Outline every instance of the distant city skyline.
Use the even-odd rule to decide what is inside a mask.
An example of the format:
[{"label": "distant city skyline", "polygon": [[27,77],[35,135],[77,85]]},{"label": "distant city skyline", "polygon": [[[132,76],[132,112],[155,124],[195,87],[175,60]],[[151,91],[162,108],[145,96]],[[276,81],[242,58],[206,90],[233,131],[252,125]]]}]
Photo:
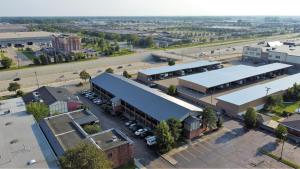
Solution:
[{"label": "distant city skyline", "polygon": [[298,7],[300,4],[299,0],[291,0],[286,2],[280,1],[280,4],[273,0],[263,0],[265,1],[257,0],[246,1],[238,0],[162,0],[25,0],[2,0],[0,8],[0,16],[217,16],[229,16],[238,15],[240,16],[265,15],[290,16],[295,15],[300,16],[300,11]]}]

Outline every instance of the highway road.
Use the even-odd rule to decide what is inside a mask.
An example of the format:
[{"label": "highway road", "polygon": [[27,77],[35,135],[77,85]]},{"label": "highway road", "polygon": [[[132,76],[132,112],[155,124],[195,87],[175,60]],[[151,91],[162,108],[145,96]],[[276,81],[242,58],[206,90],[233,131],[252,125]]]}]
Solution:
[{"label": "highway road", "polygon": [[[24,69],[5,71],[0,72],[0,95],[7,90],[8,85],[13,79],[17,77],[21,78],[20,85],[21,83],[22,88],[28,88],[37,85],[37,79],[40,85],[44,85],[61,82],[66,82],[72,80],[78,80],[79,76],[78,73],[83,70],[87,71],[92,75],[96,75],[105,70],[106,68],[111,67],[116,70],[120,74],[124,69],[132,73],[136,73],[138,70],[155,66],[165,65],[166,64],[152,64],[150,54],[154,52],[162,52],[167,50],[137,50],[137,53],[131,55],[115,57],[102,57],[98,59],[93,60],[52,65],[28,68]],[[229,47],[238,49],[235,51],[229,52],[225,50],[225,53],[221,52],[220,57],[214,57],[214,59],[222,59],[222,57],[226,58],[230,57],[239,56],[241,52],[242,46],[247,45],[254,44],[262,40],[255,40],[257,41],[244,42],[236,44],[219,45],[207,47],[193,47],[174,49],[168,50],[166,51],[184,55],[186,57],[183,57],[184,62],[192,61],[196,58],[197,59],[210,59],[211,56],[199,57],[199,52],[207,52],[213,50],[217,50],[215,55],[218,54],[218,50],[223,51]],[[269,38],[268,40],[275,40],[288,39],[296,35],[288,35],[290,36],[285,36],[273,38]],[[124,67],[121,70],[116,68],[121,65]]]}]

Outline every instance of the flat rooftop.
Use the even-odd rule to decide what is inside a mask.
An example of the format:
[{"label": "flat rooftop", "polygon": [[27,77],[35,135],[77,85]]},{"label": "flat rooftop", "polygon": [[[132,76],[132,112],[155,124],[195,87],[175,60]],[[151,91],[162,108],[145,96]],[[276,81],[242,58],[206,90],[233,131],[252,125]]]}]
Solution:
[{"label": "flat rooftop", "polygon": [[44,32],[40,31],[42,32],[10,32],[0,33],[0,40],[15,39],[31,38],[44,37],[49,37],[50,39],[50,37],[53,33],[48,32]]},{"label": "flat rooftop", "polygon": [[290,87],[292,87],[295,83],[299,84],[300,82],[300,73],[292,75],[270,82],[254,86],[241,90],[228,94],[218,97],[215,99],[219,100],[233,104],[239,106],[256,100],[261,98],[266,97],[266,88],[270,88],[268,95],[269,95],[282,91],[286,90]]},{"label": "flat rooftop", "polygon": [[76,121],[90,117],[88,122],[86,120],[84,124],[89,124],[89,123],[98,121],[97,117],[84,111],[76,111],[74,112],[66,113],[54,116],[47,118],[45,118],[45,122],[52,132],[54,137],[56,138],[64,150],[71,148],[84,141],[86,137],[85,138],[85,133],[82,132],[79,126],[81,124],[77,124]]},{"label": "flat rooftop", "polygon": [[[124,134],[117,130],[113,129],[109,129],[91,136],[91,140],[92,138],[96,144],[104,151],[111,149],[115,147],[121,146],[121,145],[129,143],[128,142],[128,138]],[[131,140],[130,142],[132,142]]]},{"label": "flat rooftop", "polygon": [[178,64],[171,66],[165,66],[156,68],[152,68],[139,71],[139,72],[149,76],[151,75],[155,75],[165,73],[173,72],[181,70],[196,68],[208,66],[220,64],[220,62],[210,61],[197,61],[195,62],[188,63],[182,64]]},{"label": "flat rooftop", "polygon": [[120,145],[129,143],[133,142],[129,138],[119,131],[112,129],[107,130],[91,135],[90,135],[84,131],[81,125],[88,124],[95,122],[99,122],[98,118],[90,112],[86,111],[76,111],[62,114],[46,118],[40,124],[52,147],[58,156],[60,156],[67,150],[74,147],[80,143],[86,142],[90,141],[95,144],[101,149],[105,151],[114,147],[120,146]]},{"label": "flat rooftop", "polygon": [[197,74],[180,77],[179,76],[179,80],[189,81],[189,82],[208,88],[214,87],[232,82],[238,81],[244,79],[255,76],[275,71],[292,67],[292,65],[285,64],[281,63],[274,63],[257,67],[256,67],[244,65],[240,65],[211,71]]},{"label": "flat rooftop", "polygon": [[[29,115],[26,111],[25,104],[21,98],[12,99],[0,101],[0,151],[0,168],[59,168],[56,163],[57,160],[53,152],[44,135],[35,121],[32,115]],[[29,167],[26,163],[33,159],[36,159],[37,163]],[[7,110],[11,110],[9,114],[5,114],[4,112],[9,111]]]}]

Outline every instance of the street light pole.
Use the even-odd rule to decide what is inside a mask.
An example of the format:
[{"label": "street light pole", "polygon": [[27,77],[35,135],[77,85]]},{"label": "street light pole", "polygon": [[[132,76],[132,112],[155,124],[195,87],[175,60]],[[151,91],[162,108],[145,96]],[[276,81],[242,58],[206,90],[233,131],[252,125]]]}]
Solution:
[{"label": "street light pole", "polygon": [[283,144],[282,142],[282,147],[281,151],[280,160],[282,160],[283,151],[285,140],[287,136],[287,133],[283,133],[282,135],[283,137],[282,138]]}]

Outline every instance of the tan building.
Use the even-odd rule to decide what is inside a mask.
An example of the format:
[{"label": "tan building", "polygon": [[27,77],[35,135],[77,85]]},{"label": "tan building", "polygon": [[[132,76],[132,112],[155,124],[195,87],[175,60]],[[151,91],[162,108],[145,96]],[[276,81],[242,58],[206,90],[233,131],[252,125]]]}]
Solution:
[{"label": "tan building", "polygon": [[52,45],[55,49],[64,53],[68,53],[77,51],[81,50],[81,38],[77,36],[73,35],[70,35],[62,34],[60,35],[53,35],[52,38]]},{"label": "tan building", "polygon": [[263,108],[266,101],[266,98],[271,95],[281,94],[282,93],[286,90],[291,87],[296,83],[299,84],[300,82],[300,73],[297,74],[289,76],[270,82],[254,86],[241,90],[221,96],[216,98],[218,101],[216,105],[217,107],[221,112],[225,113],[230,116],[234,117],[238,117],[242,115],[248,109],[246,108],[252,107],[256,109],[257,110],[259,110]]}]

